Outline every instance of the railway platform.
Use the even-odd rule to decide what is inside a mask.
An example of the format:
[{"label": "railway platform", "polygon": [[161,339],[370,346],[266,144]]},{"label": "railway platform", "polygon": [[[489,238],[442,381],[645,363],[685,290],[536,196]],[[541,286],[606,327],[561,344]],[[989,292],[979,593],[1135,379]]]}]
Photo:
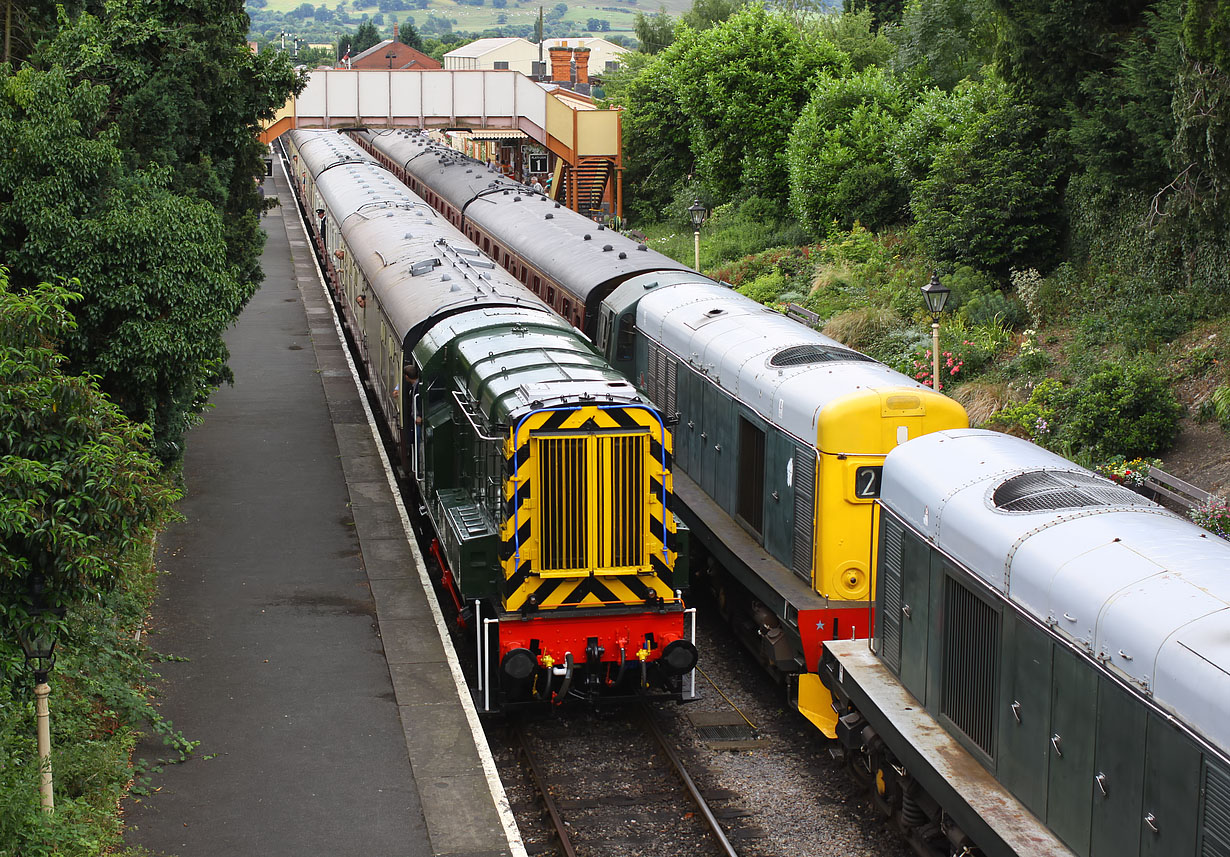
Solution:
[{"label": "railway platform", "polygon": [[277,166],[264,185],[283,202],[263,220],[269,237],[261,260],[266,280],[227,337],[236,384],[217,391],[202,423],[190,433],[184,467],[186,497],[179,508],[186,518],[164,534],[157,557],[163,576],[149,631],[153,649],[162,654],[159,710],[186,739],[201,743],[182,764],[159,763],[173,752],[154,736],[137,747],[137,756],[150,771],[147,785],[125,801],[126,843],[159,855],[297,857],[307,854],[426,857],[521,857],[525,854],[406,519],[317,269],[284,172]]}]

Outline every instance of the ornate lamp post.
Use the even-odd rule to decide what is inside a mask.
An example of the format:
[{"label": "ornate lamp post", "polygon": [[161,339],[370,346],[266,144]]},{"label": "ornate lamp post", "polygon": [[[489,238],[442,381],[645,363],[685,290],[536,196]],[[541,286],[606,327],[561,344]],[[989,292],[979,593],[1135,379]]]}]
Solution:
[{"label": "ornate lamp post", "polygon": [[31,585],[34,621],[22,627],[18,632],[18,638],[23,650],[26,664],[34,676],[35,686],[37,734],[37,749],[41,772],[40,790],[42,808],[49,813],[54,812],[53,781],[50,754],[49,703],[50,688],[47,680],[55,662],[56,620],[63,611],[44,607],[43,596],[45,587],[43,570],[51,559],[44,550],[39,555],[37,562],[38,570],[34,572]]},{"label": "ornate lamp post", "polygon": [[698,198],[696,198],[693,205],[687,209],[694,229],[694,240],[695,268],[698,272],[700,268],[699,243],[700,228],[705,219],[706,209],[700,202]]},{"label": "ornate lamp post", "polygon": [[940,370],[939,345],[939,320],[951,291],[941,284],[935,272],[928,284],[921,287],[932,322],[933,389],[940,390],[939,374]]}]

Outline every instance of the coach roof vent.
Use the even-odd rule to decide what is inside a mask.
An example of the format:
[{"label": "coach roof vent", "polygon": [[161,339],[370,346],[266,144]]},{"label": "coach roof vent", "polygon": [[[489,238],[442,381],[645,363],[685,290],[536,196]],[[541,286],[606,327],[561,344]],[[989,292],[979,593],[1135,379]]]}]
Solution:
[{"label": "coach roof vent", "polygon": [[423,260],[411,264],[410,272],[411,276],[418,276],[430,272],[441,265],[441,260],[435,257]]},{"label": "coach roof vent", "polygon": [[806,365],[825,362],[848,361],[875,362],[872,358],[848,349],[819,344],[804,344],[785,348],[775,353],[769,361],[769,365],[775,367],[786,367]]},{"label": "coach roof vent", "polygon": [[997,487],[992,496],[993,505],[1004,511],[1023,512],[1133,505],[1152,506],[1151,501],[1130,490],[1088,473],[1048,471],[1032,471],[1012,477]]}]

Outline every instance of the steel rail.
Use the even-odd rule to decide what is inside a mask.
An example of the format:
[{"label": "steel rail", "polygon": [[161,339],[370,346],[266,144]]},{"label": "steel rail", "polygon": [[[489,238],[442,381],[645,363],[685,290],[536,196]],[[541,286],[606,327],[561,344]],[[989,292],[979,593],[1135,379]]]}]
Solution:
[{"label": "steel rail", "polygon": [[550,793],[546,778],[540,768],[528,742],[525,731],[519,724],[512,727],[520,746],[522,757],[528,766],[534,786],[540,797],[553,826],[561,849],[565,857],[576,857],[576,852],[557,804]]},{"label": "steel rail", "polygon": [[726,836],[711,808],[700,792],[692,778],[647,709],[642,706],[640,713],[645,728],[653,736],[687,791],[698,808],[700,814],[716,840],[723,854],[727,857],[740,857]]}]

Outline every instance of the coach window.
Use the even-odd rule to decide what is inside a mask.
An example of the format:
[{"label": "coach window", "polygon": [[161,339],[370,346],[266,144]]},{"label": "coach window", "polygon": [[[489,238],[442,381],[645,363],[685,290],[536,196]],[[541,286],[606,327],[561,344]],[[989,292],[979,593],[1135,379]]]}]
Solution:
[{"label": "coach window", "polygon": [[571,321],[571,312],[572,308],[570,300],[564,299],[562,306],[562,314]]},{"label": "coach window", "polygon": [[483,241],[483,248],[485,253],[490,254],[490,240],[484,236]]},{"label": "coach window", "polygon": [[540,279],[538,275],[534,275],[532,279],[532,285],[533,291],[537,294],[541,294],[541,283]]}]

